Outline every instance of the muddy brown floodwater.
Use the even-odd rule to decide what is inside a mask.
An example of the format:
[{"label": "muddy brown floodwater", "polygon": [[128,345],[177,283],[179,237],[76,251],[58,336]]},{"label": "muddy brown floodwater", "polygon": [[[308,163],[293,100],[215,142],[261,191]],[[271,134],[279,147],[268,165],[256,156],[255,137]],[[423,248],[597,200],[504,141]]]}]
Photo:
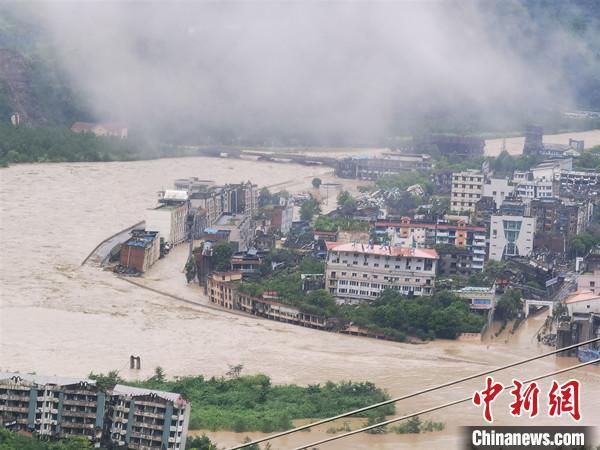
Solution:
[{"label": "muddy brown floodwater", "polygon": [[[197,176],[222,182],[237,182],[249,179],[261,185],[280,184],[292,191],[309,190],[312,177],[319,176],[326,181],[335,181],[327,168],[199,158],[186,158],[133,162],[21,165],[0,170],[0,235],[3,239],[0,254],[0,369],[75,376],[118,369],[125,378],[147,377],[158,364],[171,376],[191,374],[223,375],[231,364],[243,364],[245,373],[264,372],[276,383],[320,383],[330,380],[371,380],[395,396],[460,377],[547,350],[536,343],[535,334],[543,321],[543,315],[530,319],[513,336],[508,333],[488,342],[437,341],[417,346],[340,335],[246,317],[186,304],[132,285],[94,267],[79,265],[91,249],[104,238],[138,221],[156,201],[156,191],[170,187],[175,178]],[[335,449],[458,448],[458,426],[482,423],[480,411],[467,404],[434,413],[428,418],[446,423],[445,431],[418,435],[362,435],[321,447]],[[168,260],[148,275],[148,282],[201,302],[201,292],[186,285],[179,267],[182,251],[173,254],[173,266],[165,266]],[[583,382],[583,424],[600,424],[600,368],[590,366],[575,373]],[[411,412],[471,394],[482,383],[472,382],[400,403],[398,413]],[[576,360],[550,358],[497,377],[508,382],[512,376],[522,378],[574,364]],[[273,448],[286,448],[327,435],[322,429],[273,442]],[[210,434],[221,446],[240,442],[247,434],[219,432]],[[495,403],[499,424],[522,423],[508,417],[505,401]],[[128,370],[129,354],[140,354],[143,367],[141,373]],[[538,416],[534,424],[569,423]]]}]

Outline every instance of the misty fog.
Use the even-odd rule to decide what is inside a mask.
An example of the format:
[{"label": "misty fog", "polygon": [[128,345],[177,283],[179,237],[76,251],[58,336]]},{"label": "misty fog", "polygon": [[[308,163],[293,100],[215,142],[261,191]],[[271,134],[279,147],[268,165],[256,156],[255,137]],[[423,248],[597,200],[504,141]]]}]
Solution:
[{"label": "misty fog", "polygon": [[185,135],[279,136],[357,142],[427,126],[426,122],[451,115],[454,122],[473,122],[498,125],[573,105],[573,97],[562,62],[571,50],[583,45],[558,27],[524,29],[529,12],[517,1],[498,4],[485,2],[312,2],[142,3],[138,2],[38,3],[20,7],[19,14],[26,14],[47,33],[48,40],[75,86],[83,93],[98,119],[120,121],[149,132]]}]

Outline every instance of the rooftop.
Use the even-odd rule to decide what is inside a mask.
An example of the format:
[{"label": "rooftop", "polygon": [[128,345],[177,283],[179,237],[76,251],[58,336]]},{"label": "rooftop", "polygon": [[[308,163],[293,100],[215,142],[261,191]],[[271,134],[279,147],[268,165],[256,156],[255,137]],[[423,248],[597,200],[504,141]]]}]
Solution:
[{"label": "rooftop", "polygon": [[570,304],[579,302],[592,301],[596,301],[600,302],[600,294],[595,293],[590,290],[581,290],[573,293],[567,297],[564,301],[565,304]]},{"label": "rooftop", "polygon": [[4,380],[12,378],[19,378],[25,381],[40,385],[49,385],[66,386],[81,383],[87,383],[91,385],[95,385],[97,381],[83,378],[74,378],[58,376],[48,376],[33,374],[6,372],[0,372],[0,380]]},{"label": "rooftop", "polygon": [[168,392],[164,391],[153,390],[117,384],[113,390],[113,394],[119,395],[123,395],[133,397],[143,396],[154,395],[169,401],[184,404],[186,403],[179,393]]},{"label": "rooftop", "polygon": [[332,250],[346,252],[351,252],[375,255],[402,257],[412,257],[430,259],[439,259],[438,253],[433,249],[416,248],[406,247],[397,247],[377,245],[368,245],[352,243],[346,243],[326,242],[326,246],[328,251]]}]

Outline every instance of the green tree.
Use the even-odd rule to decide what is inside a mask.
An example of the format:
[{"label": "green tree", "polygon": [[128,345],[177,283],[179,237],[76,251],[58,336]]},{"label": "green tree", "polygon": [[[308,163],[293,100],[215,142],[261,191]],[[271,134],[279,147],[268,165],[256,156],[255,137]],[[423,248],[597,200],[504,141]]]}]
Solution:
[{"label": "green tree", "polygon": [[313,178],[312,182],[312,186],[316,189],[319,189],[322,183],[322,180],[319,178]]},{"label": "green tree", "polygon": [[233,254],[232,244],[225,242],[225,243],[221,243],[215,246],[213,250],[211,259],[214,270],[219,271],[226,271],[230,270],[231,266],[231,258]]},{"label": "green tree", "polygon": [[302,220],[311,220],[315,215],[320,214],[321,210],[319,203],[316,199],[313,198],[306,200],[301,204],[300,211],[300,216]]},{"label": "green tree", "polygon": [[523,304],[520,291],[513,289],[508,289],[502,296],[497,303],[495,314],[497,318],[506,320],[514,318],[522,311]]}]

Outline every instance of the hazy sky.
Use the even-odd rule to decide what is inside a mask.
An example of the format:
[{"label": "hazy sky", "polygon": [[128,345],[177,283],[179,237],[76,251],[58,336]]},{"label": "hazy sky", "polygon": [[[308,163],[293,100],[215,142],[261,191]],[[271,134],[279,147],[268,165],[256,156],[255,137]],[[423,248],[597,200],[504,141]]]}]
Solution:
[{"label": "hazy sky", "polygon": [[[243,135],[264,133],[334,137],[349,135],[358,139],[388,133],[397,123],[435,111],[452,111],[459,115],[472,109],[503,121],[512,111],[570,103],[570,91],[559,65],[562,55],[577,43],[554,29],[547,30],[546,49],[537,49],[518,26],[508,27],[490,13],[480,11],[484,3],[474,2],[301,2],[151,3],[129,2],[57,3],[36,3],[31,12],[50,33],[51,41],[73,81],[90,99],[98,116],[157,129],[201,130],[210,134],[224,130]],[[518,1],[507,3],[517,15],[526,16]]]}]

